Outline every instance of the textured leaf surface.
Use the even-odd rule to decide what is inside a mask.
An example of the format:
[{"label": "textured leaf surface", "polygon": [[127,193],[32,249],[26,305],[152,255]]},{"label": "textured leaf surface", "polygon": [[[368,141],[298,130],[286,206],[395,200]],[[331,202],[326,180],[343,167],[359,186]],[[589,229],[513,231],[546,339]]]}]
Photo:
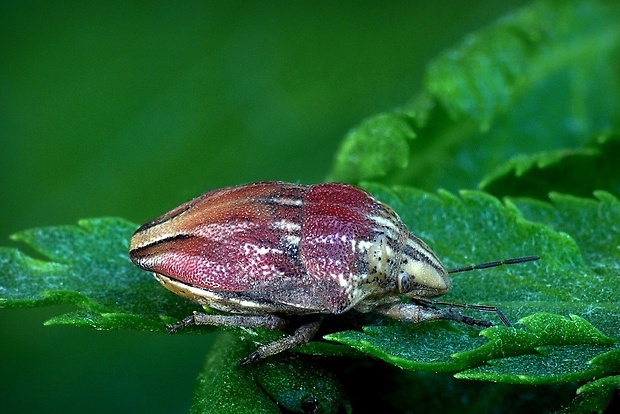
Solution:
[{"label": "textured leaf surface", "polygon": [[[349,331],[328,335],[328,339],[340,342],[405,368],[435,371],[462,371],[458,377],[503,382],[537,384],[577,381],[612,373],[614,369],[604,365],[590,364],[593,359],[617,350],[620,337],[620,310],[617,305],[616,292],[620,291],[618,271],[607,264],[620,261],[619,242],[608,239],[616,237],[605,228],[606,222],[598,221],[607,234],[609,247],[592,260],[587,254],[583,260],[577,243],[565,234],[556,232],[542,224],[525,220],[512,203],[505,207],[495,199],[481,193],[465,192],[458,198],[448,193],[434,195],[408,189],[389,191],[377,186],[368,186],[371,190],[397,209],[412,230],[433,246],[449,267],[520,255],[541,254],[541,262],[453,275],[453,291],[443,299],[461,303],[489,304],[499,307],[513,321],[521,320],[516,328],[495,327],[482,331],[480,337],[475,329],[445,323],[368,326],[363,332]],[[572,197],[564,200],[563,211],[566,221],[574,223],[573,229],[589,239],[593,229],[584,226],[586,220],[592,224],[594,211],[605,212],[608,222],[620,222],[615,198],[606,194],[600,202]],[[592,211],[590,217],[583,217],[582,203],[589,205]],[[548,204],[547,215],[555,217],[562,213]]]},{"label": "textured leaf surface", "polygon": [[329,371],[330,363],[323,363],[286,355],[280,355],[274,358],[268,359],[250,367],[255,379],[263,391],[269,395],[283,408],[292,412],[343,413],[351,413],[351,408],[342,386],[333,373]]},{"label": "textured leaf surface", "polygon": [[405,114],[392,113],[388,114],[381,114],[365,120],[356,128],[350,131],[345,138],[340,151],[336,169],[333,173],[335,181],[357,181],[385,175],[394,168],[404,168],[408,166],[409,141],[414,138],[415,134]]},{"label": "textured leaf surface", "polygon": [[[348,135],[340,149],[330,179],[337,181],[380,180],[387,183],[406,184],[425,189],[445,188],[454,191],[464,188],[475,188],[487,171],[493,171],[512,156],[577,147],[599,132],[618,126],[620,118],[620,73],[616,67],[620,45],[620,8],[613,2],[567,1],[538,1],[506,17],[487,29],[470,35],[458,46],[446,51],[430,64],[425,81],[425,90],[407,106],[396,111],[392,116],[386,115],[366,121]],[[407,119],[409,127],[398,135],[393,134],[392,118]],[[397,163],[393,162],[394,150],[410,149],[408,154],[401,154]],[[367,127],[368,123],[374,124],[371,134]],[[367,165],[375,166],[374,172],[368,169]]]},{"label": "textured leaf surface", "polygon": [[36,259],[17,249],[0,248],[0,307],[24,307],[58,305],[76,305],[81,310],[52,319],[48,324],[66,324],[90,326],[97,329],[130,328],[151,331],[165,331],[161,316],[177,319],[181,318],[200,308],[172,294],[165,292],[149,274],[133,266],[127,254],[129,240],[137,226],[125,220],[113,218],[101,218],[80,221],[79,226],[67,226],[51,227],[28,230],[14,235],[13,239],[28,245],[44,258]]},{"label": "textured leaf surface", "polygon": [[[614,393],[618,393],[620,389],[620,376],[616,375],[607,377],[593,381],[581,387],[577,391],[577,395],[571,404],[557,413],[585,413],[600,412],[602,407],[606,407],[611,400]],[[620,356],[616,355],[616,362]]]},{"label": "textured leaf surface", "polygon": [[554,193],[550,194],[551,203],[528,199],[516,199],[511,202],[530,220],[540,222],[559,231],[570,235],[577,243],[587,264],[593,268],[597,274],[592,280],[593,284],[605,277],[603,289],[610,298],[620,287],[620,228],[620,204],[617,197],[601,191],[593,193],[598,200]]},{"label": "textured leaf surface", "polygon": [[219,413],[223,412],[250,413],[276,413],[280,412],[275,402],[270,399],[253,379],[250,371],[242,368],[238,362],[251,352],[247,343],[242,342],[230,335],[221,335],[212,350],[207,357],[204,367],[199,376],[192,407],[192,413]]},{"label": "textured leaf surface", "polygon": [[532,197],[546,200],[550,191],[588,197],[596,190],[605,190],[620,196],[620,176],[617,163],[620,158],[620,136],[604,134],[598,137],[593,144],[577,149],[560,150],[528,155],[517,156],[500,167],[496,171],[484,178],[480,184],[480,188],[498,197],[511,196]]},{"label": "textured leaf surface", "polygon": [[218,337],[212,352],[208,356],[199,377],[191,412],[200,413],[219,413],[224,412],[247,413],[278,413],[283,409],[293,412],[337,413],[352,412],[348,402],[341,385],[330,371],[321,364],[282,354],[246,367],[241,367],[239,362],[252,352],[253,342],[240,340],[233,335],[225,334]]}]

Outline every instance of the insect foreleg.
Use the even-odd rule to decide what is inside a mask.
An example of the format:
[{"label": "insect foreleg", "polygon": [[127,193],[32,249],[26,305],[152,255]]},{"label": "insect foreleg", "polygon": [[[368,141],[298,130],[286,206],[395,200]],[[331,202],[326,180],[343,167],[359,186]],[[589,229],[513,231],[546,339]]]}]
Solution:
[{"label": "insect foreleg", "polygon": [[407,303],[396,303],[398,304],[387,305],[376,308],[375,311],[394,319],[406,322],[415,323],[436,320],[452,320],[470,325],[474,325],[486,327],[494,326],[491,322],[480,320],[463,315],[460,311],[449,308],[437,308],[431,307],[425,304]]}]

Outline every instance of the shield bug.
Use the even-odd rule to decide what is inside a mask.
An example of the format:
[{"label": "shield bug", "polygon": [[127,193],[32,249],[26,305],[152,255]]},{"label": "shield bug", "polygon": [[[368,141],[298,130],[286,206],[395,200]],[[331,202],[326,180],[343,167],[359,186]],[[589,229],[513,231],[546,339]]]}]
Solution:
[{"label": "shield bug", "polygon": [[[395,319],[414,323],[440,319],[449,319],[474,325],[491,326],[489,322],[473,319],[452,308],[458,306],[497,312],[504,323],[510,324],[495,307],[451,304],[450,308],[437,308],[430,298],[443,295],[451,289],[450,273],[536,260],[533,256],[488,263],[447,271],[432,250],[409,230],[394,211],[362,189],[350,185],[331,183],[307,186],[280,182],[262,182],[211,191],[140,227],[132,237],[129,256],[138,267],[150,271],[163,286],[179,295],[228,314],[196,313],[167,328],[172,333],[188,325],[227,325],[283,329],[295,315],[310,315],[309,319],[288,336],[260,347],[241,363],[254,361],[310,341],[320,327],[320,314],[340,314],[353,309],[362,312],[375,311]],[[409,302],[402,302],[402,296],[410,298]]]}]

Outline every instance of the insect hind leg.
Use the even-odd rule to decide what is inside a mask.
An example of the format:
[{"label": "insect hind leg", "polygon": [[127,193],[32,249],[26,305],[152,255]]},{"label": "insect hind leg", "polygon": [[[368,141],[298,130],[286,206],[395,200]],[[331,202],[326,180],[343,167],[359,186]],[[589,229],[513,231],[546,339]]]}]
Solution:
[{"label": "insect hind leg", "polygon": [[296,329],[293,335],[287,336],[276,341],[260,346],[257,350],[241,361],[241,365],[245,365],[253,362],[276,354],[292,348],[309,342],[316,334],[320,326],[321,320],[314,320],[316,321],[309,322]]},{"label": "insect hind leg", "polygon": [[198,325],[228,326],[249,327],[259,327],[272,330],[284,329],[288,323],[287,319],[274,315],[219,315],[194,312],[193,314],[171,325],[166,326],[169,333],[173,334],[177,332],[181,329],[189,326]]},{"label": "insect hind leg", "polygon": [[[280,330],[285,328],[289,322],[287,319],[274,315],[217,315],[195,312],[179,322],[166,326],[169,333],[173,334],[186,327],[196,325],[234,326],[243,327],[258,327],[273,330]],[[245,365],[309,342],[316,334],[322,321],[318,319],[306,323],[297,328],[292,335],[288,335],[278,340],[260,346],[257,350],[241,361],[241,365]]]}]

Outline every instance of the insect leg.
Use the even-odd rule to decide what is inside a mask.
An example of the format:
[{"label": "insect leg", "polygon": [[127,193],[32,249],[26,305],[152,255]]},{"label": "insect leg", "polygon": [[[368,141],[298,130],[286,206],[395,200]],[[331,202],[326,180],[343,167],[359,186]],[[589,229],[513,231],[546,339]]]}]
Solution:
[{"label": "insect leg", "polygon": [[259,327],[274,330],[282,329],[289,323],[286,319],[273,315],[218,315],[195,312],[183,320],[171,325],[167,325],[167,329],[170,334],[173,334],[185,327],[195,325],[205,325],[251,327]]},{"label": "insect leg", "polygon": [[458,307],[468,309],[473,309],[481,311],[490,312],[494,312],[499,318],[502,322],[504,326],[512,327],[512,324],[500,309],[494,306],[485,305],[453,303],[454,302],[445,302],[429,300],[421,299],[418,301],[421,303],[428,304],[429,306],[436,305],[442,305],[452,307]]},{"label": "insect leg", "polygon": [[245,359],[241,361],[241,365],[245,365],[256,361],[260,359],[268,357],[292,348],[309,342],[317,332],[320,326],[321,320],[315,320],[301,326],[291,335],[270,343],[261,346],[254,352]]},{"label": "insect leg", "polygon": [[396,303],[398,304],[387,305],[376,308],[375,311],[397,320],[414,323],[436,320],[452,320],[470,325],[476,325],[486,327],[494,326],[491,322],[480,320],[463,315],[460,311],[448,308],[437,309],[424,304],[406,303]]}]

